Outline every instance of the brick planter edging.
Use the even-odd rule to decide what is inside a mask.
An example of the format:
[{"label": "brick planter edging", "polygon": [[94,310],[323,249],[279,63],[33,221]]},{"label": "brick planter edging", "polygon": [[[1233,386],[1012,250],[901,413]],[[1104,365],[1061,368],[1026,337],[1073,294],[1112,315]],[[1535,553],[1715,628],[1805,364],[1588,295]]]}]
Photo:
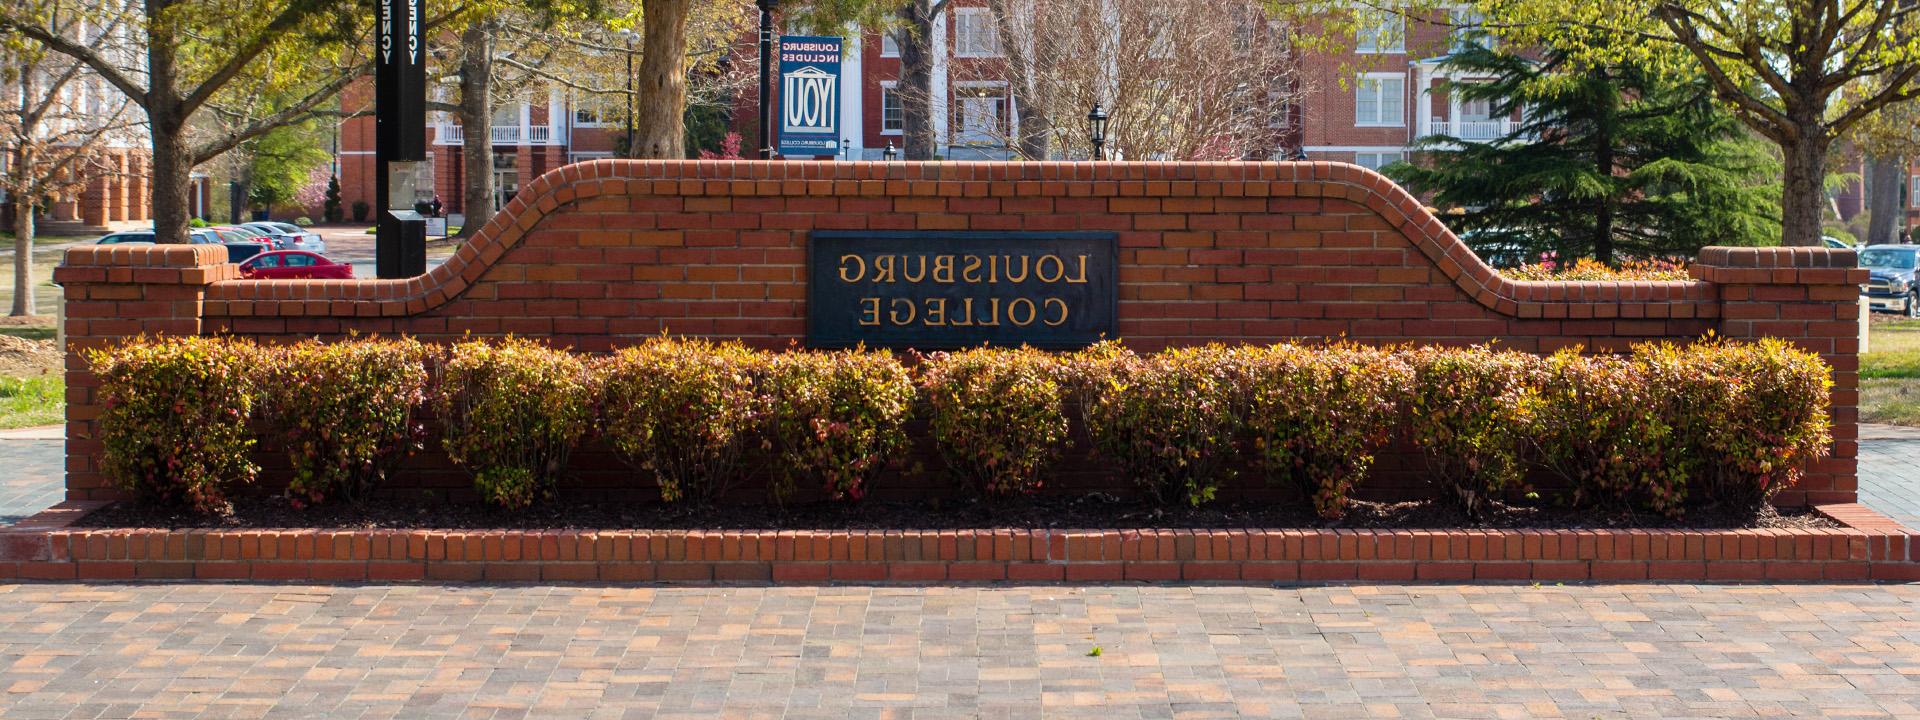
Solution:
[{"label": "brick planter edging", "polygon": [[1468,530],[1227,529],[1057,530],[1037,529],[766,531],[639,530],[573,531],[82,529],[69,524],[105,503],[71,500],[10,528],[0,528],[0,580],[179,579],[184,580],[724,582],[1227,581],[1359,582],[1499,580],[1578,581],[1669,580],[1920,581],[1920,535],[1858,504],[1821,506],[1819,510],[1849,526],[1822,530]]}]

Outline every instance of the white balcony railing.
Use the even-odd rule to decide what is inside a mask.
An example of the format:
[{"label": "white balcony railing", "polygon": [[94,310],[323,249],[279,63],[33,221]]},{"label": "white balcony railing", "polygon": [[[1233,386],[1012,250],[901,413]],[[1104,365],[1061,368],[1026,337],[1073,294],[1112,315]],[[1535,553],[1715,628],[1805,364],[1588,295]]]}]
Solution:
[{"label": "white balcony railing", "polygon": [[[496,126],[492,128],[492,142],[496,145],[549,144],[551,140],[551,127],[546,125],[516,126]],[[462,126],[450,124],[439,126],[435,144],[446,145],[456,145],[464,143],[464,130]]]},{"label": "white balcony railing", "polygon": [[1445,119],[1434,119],[1429,123],[1428,134],[1451,136],[1462,140],[1483,141],[1502,138],[1512,131],[1514,123],[1507,119],[1450,121]]}]

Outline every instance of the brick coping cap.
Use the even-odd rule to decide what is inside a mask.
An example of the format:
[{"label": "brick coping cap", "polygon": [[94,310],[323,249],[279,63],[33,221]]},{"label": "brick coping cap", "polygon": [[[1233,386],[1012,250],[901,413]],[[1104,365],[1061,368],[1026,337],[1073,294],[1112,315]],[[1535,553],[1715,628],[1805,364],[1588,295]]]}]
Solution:
[{"label": "brick coping cap", "polygon": [[[1510,280],[1488,266],[1411,194],[1371,169],[1332,162],[939,162],[935,163],[595,160],[562,166],[535,179],[448,260],[420,277],[384,280],[238,281],[223,272],[191,277],[209,283],[209,315],[219,315],[228,301],[253,302],[253,314],[293,316],[400,316],[420,314],[458,298],[544,218],[570,203],[601,196],[655,196],[946,197],[966,183],[983,184],[989,197],[1292,197],[1348,200],[1368,208],[1408,238],[1471,299],[1503,315],[1525,318],[1585,316],[1573,306],[1646,306],[1679,302],[1691,304],[1697,317],[1717,316],[1716,283],[1769,284],[1839,284],[1864,282],[1865,271],[1854,269],[1853,251],[1818,248],[1708,248],[1702,251],[1693,282],[1525,282]],[[69,249],[60,278],[70,282],[116,282],[78,269],[90,267],[190,267],[225,263],[216,246],[148,246],[84,246]]]}]

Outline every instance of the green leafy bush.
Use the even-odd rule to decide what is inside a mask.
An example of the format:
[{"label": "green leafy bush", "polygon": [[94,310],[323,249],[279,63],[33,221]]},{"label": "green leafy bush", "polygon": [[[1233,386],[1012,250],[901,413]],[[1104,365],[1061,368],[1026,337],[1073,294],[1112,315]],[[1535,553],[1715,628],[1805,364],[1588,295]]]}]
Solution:
[{"label": "green leafy bush", "polygon": [[1377,448],[1389,441],[1399,421],[1397,407],[1408,389],[1412,370],[1391,351],[1349,344],[1313,347],[1284,344],[1247,350],[1245,389],[1248,395],[1245,422],[1250,451],[1270,478],[1286,478],[1298,486],[1323,518],[1334,519],[1344,515],[1353,486],[1367,475]]},{"label": "green leafy bush", "polygon": [[800,481],[824,488],[831,500],[857,500],[865,495],[868,483],[908,444],[903,426],[910,413],[915,390],[907,370],[892,355],[882,352],[853,350],[833,352],[793,352],[776,355],[769,364],[768,390],[771,401],[771,446],[776,477],[775,496],[785,498]]},{"label": "green leafy bush", "polygon": [[1665,343],[1638,345],[1634,353],[1652,384],[1667,397],[1661,413],[1672,421],[1682,455],[1675,459],[1685,467],[1690,489],[1686,499],[1690,507],[1708,506],[1743,515],[1756,515],[1774,494],[1798,481],[1805,464],[1824,455],[1830,441],[1830,368],[1818,356],[1771,337],[1752,343],[1716,340],[1684,346]]},{"label": "green leafy bush", "polygon": [[1244,402],[1235,379],[1241,377],[1245,351],[1221,346],[1168,350],[1143,358],[1114,343],[1103,343],[1073,357],[1089,429],[1099,450],[1111,458],[1158,503],[1177,500],[1195,507],[1212,499],[1222,481],[1230,476],[1229,464],[1235,453],[1234,437],[1240,428]]},{"label": "green leafy bush", "polygon": [[1499,493],[1521,481],[1525,469],[1523,447],[1530,397],[1537,389],[1540,360],[1535,356],[1512,352],[1500,352],[1482,346],[1462,349],[1422,347],[1405,354],[1414,374],[1407,405],[1411,438],[1425,453],[1431,480],[1439,485],[1442,496],[1456,503],[1471,519],[1482,519],[1490,502]]},{"label": "green leafy bush", "polygon": [[565,467],[569,454],[590,426],[595,389],[585,363],[575,355],[519,338],[488,342],[463,342],[452,347],[440,371],[439,386],[433,401],[446,433],[442,441],[451,459],[474,475],[476,487],[485,501],[507,508],[525,508],[550,489]]},{"label": "green leafy bush", "polygon": [[742,456],[752,445],[767,408],[757,389],[767,358],[736,343],[716,344],[698,340],[660,338],[622,351],[602,365],[604,433],[628,462],[655,477],[664,501],[710,502],[724,492],[736,474]]},{"label": "green leafy bush", "polygon": [[293,224],[294,224],[300,227],[311,227],[314,223],[311,218],[305,216],[301,216],[294,219]]},{"label": "green leafy bush", "polygon": [[1666,392],[1651,381],[1643,362],[1610,356],[1584,356],[1576,348],[1560,351],[1542,361],[1539,391],[1528,399],[1529,436],[1541,465],[1573,486],[1575,504],[1642,508],[1679,518],[1687,487],[1687,469],[1678,459]]},{"label": "green leafy bush", "polygon": [[282,348],[260,350],[271,371],[261,404],[275,431],[282,435],[294,474],[287,489],[297,504],[317,503],[335,495],[356,502],[366,497],[399,459],[419,447],[425,429],[414,413],[424,405],[427,387],[426,346],[406,338],[398,341],[358,340],[327,344],[311,340]]},{"label": "green leafy bush", "polygon": [[1066,402],[1068,393],[1059,361],[1051,354],[1025,347],[1018,349],[985,348],[931,355],[921,367],[920,386],[931,411],[931,431],[941,456],[954,473],[990,498],[1035,493],[1043,483],[1042,473],[1056,460],[1066,442],[1068,429]]},{"label": "green leafy bush", "polygon": [[189,219],[189,226],[195,228],[204,228],[209,226],[209,223],[203,218],[194,217]]},{"label": "green leafy bush", "polygon": [[229,487],[252,482],[258,470],[249,457],[255,443],[248,424],[255,403],[257,365],[253,346],[224,338],[164,337],[149,340],[144,337],[110,349],[88,351],[87,359],[100,384],[96,391],[101,408],[98,433],[103,446],[102,469],[114,482],[143,502],[186,506],[199,511],[214,511],[224,507]]}]

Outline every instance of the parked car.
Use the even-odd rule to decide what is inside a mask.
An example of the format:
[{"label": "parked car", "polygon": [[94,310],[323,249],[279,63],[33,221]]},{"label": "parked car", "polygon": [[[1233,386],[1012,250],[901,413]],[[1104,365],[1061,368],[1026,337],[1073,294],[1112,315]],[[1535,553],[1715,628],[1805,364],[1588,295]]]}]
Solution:
[{"label": "parked car", "polygon": [[1871,310],[1899,312],[1909,317],[1920,317],[1920,287],[1916,287],[1915,268],[1920,256],[1920,246],[1908,245],[1874,245],[1861,250],[1858,255],[1859,266],[1870,270],[1870,278],[1863,292]]},{"label": "parked car", "polygon": [[256,242],[269,244],[275,249],[285,249],[284,240],[253,229],[241,226],[227,225],[221,225],[208,228],[222,235],[224,242]]},{"label": "parked car", "polygon": [[330,260],[316,253],[293,250],[278,250],[257,255],[240,264],[242,276],[248,279],[353,279],[353,270],[351,265]]},{"label": "parked car", "polygon": [[254,230],[282,240],[281,249],[304,250],[324,254],[326,250],[326,244],[319,234],[293,224],[269,221],[256,221],[258,222],[243,223],[240,227]]},{"label": "parked car", "polygon": [[228,263],[241,263],[271,250],[270,246],[262,243],[236,243],[225,243],[224,247],[228,250]]},{"label": "parked car", "polygon": [[[95,244],[150,244],[155,242],[154,237],[155,233],[154,229],[144,229],[111,233],[97,240]],[[206,229],[194,228],[189,230],[190,244],[220,244],[223,239]]]},{"label": "parked car", "polygon": [[1830,249],[1856,249],[1855,245],[1835,237],[1828,235],[1823,235],[1822,240],[1825,246]]}]

